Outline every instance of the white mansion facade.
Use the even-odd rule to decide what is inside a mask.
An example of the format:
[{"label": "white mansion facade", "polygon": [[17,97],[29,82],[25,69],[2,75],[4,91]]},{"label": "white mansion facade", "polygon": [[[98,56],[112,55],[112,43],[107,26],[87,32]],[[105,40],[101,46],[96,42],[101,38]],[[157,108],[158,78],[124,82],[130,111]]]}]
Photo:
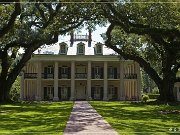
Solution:
[{"label": "white mansion facade", "polygon": [[84,42],[80,42],[74,46],[70,45],[69,47],[65,42],[59,43],[60,47],[59,54],[34,54],[30,61],[26,65],[23,70],[23,73],[21,77],[21,89],[20,96],[22,100],[52,100],[56,101],[63,100],[140,100],[141,96],[141,84],[140,69],[139,64],[131,60],[126,60],[122,59],[119,55],[108,55],[104,54],[103,50],[107,49],[100,43],[98,43],[93,46],[86,46]]}]

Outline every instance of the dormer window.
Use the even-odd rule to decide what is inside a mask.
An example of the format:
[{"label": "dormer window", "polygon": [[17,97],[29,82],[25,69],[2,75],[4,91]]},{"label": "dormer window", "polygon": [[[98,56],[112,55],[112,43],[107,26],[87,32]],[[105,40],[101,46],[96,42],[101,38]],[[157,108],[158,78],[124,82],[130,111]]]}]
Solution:
[{"label": "dormer window", "polygon": [[100,43],[99,43],[95,45],[95,53],[98,55],[102,55],[103,53],[103,45]]},{"label": "dormer window", "polygon": [[82,42],[78,44],[77,47],[77,53],[80,54],[84,54],[85,52],[85,46]]},{"label": "dormer window", "polygon": [[59,44],[60,46],[59,54],[67,54],[67,44],[63,42]]}]

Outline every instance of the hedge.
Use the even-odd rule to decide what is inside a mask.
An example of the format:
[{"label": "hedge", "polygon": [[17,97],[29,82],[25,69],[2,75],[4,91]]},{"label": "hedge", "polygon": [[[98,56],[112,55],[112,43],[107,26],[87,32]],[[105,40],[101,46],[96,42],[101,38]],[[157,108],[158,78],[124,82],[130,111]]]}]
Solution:
[{"label": "hedge", "polygon": [[157,99],[158,98],[160,94],[148,94],[150,100],[151,99]]}]

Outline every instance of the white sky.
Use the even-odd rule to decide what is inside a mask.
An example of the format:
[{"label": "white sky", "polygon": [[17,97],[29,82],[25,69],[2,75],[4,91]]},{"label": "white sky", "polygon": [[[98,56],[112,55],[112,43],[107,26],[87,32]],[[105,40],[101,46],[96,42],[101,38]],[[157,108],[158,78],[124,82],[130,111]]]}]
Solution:
[{"label": "white sky", "polygon": [[[53,54],[58,54],[59,50],[59,43],[62,42],[66,42],[69,46],[70,42],[70,35],[66,36],[59,36],[59,40],[58,43],[54,44],[56,45],[49,46],[45,46],[45,48],[41,49],[41,53],[45,52],[46,51],[51,51],[55,53]],[[105,33],[107,29],[107,27],[103,27],[97,26],[95,31],[92,32],[92,42],[91,44],[93,45],[97,43],[98,42],[104,43],[104,42],[100,34]],[[80,34],[85,35],[87,33],[88,35],[88,30],[82,29]],[[38,51],[34,52],[37,53],[37,52]],[[76,34],[76,31],[75,32]]]}]

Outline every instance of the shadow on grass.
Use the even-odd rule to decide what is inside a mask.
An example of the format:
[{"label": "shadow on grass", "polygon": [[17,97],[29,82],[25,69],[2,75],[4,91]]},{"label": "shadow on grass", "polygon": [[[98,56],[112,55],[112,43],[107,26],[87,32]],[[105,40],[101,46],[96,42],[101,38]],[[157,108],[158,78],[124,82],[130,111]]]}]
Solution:
[{"label": "shadow on grass", "polygon": [[[164,110],[180,110],[180,106],[176,106],[158,105],[160,106],[155,105],[151,105],[123,102],[98,102],[92,101],[91,104],[109,123],[115,129],[121,134],[156,134],[160,134],[164,135],[165,134],[170,134],[168,129],[174,128],[178,129],[180,135],[180,118],[179,114],[160,114],[159,111]],[[178,134],[177,130],[176,132],[172,132]]]},{"label": "shadow on grass", "polygon": [[0,107],[0,134],[3,133],[12,133],[25,134],[23,133],[41,134],[46,133],[53,134],[62,133],[65,128],[67,122],[71,111],[72,110],[73,102],[47,102],[43,103],[39,102],[37,103],[33,102],[35,103],[21,103],[5,104],[1,104]]}]

